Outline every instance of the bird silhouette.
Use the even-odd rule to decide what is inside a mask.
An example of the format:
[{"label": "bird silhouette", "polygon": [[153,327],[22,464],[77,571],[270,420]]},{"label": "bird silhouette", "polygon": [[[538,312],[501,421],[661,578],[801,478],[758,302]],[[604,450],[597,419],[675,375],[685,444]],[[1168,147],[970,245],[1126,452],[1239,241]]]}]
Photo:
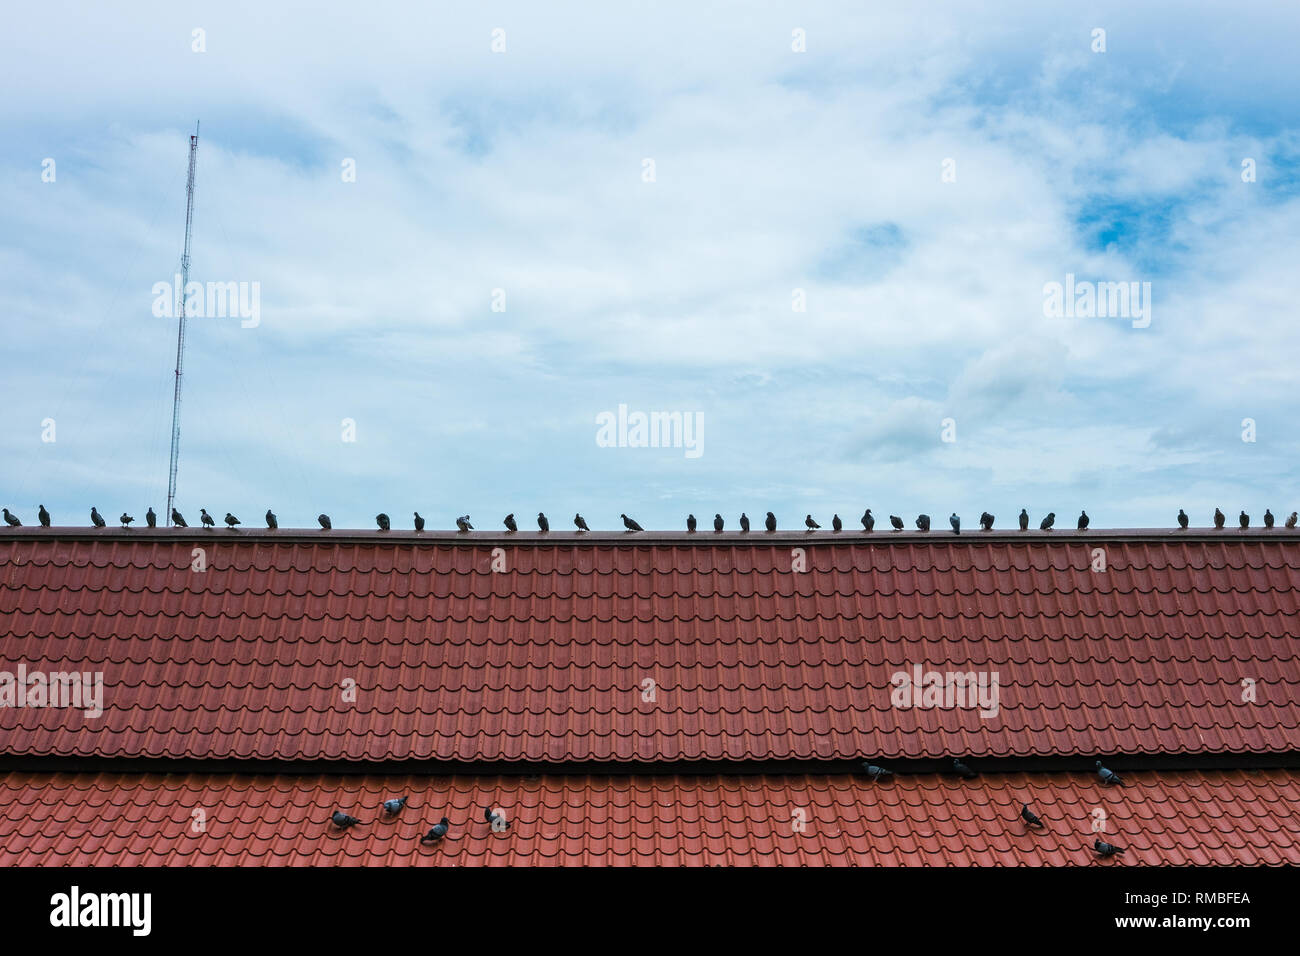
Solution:
[{"label": "bird silhouette", "polygon": [[577,528],[581,532],[589,532],[590,530],[585,520],[580,514],[575,514],[574,523]]},{"label": "bird silhouette", "polygon": [[624,525],[628,532],[634,533],[641,532],[644,530],[635,520],[630,518],[625,514],[620,514]]},{"label": "bird silhouette", "polygon": [[890,515],[890,522],[895,532],[900,532],[904,530],[904,523],[900,516]]},{"label": "bird silhouette", "polygon": [[982,512],[980,520],[980,526],[983,531],[988,531],[992,530],[995,519],[993,514],[986,512]]},{"label": "bird silhouette", "polygon": [[96,507],[92,507],[91,512],[91,518],[93,526],[97,528],[103,528],[106,526],[106,522],[98,512]]},{"label": "bird silhouette", "polygon": [[6,524],[11,527],[20,527],[22,522],[5,507],[3,510],[3,516]]},{"label": "bird silhouette", "polygon": [[1250,516],[1242,510],[1239,516],[1239,524],[1242,529],[1248,529],[1250,522]]},{"label": "bird silhouette", "polygon": [[832,525],[833,532],[838,533],[842,531],[843,524],[838,514],[833,514]]},{"label": "bird silhouette", "polygon": [[714,526],[715,533],[721,533],[724,529],[725,523],[720,513],[715,513]]},{"label": "bird silhouette", "polygon": [[331,822],[336,826],[342,829],[346,829],[361,823],[359,819],[349,815],[342,811],[335,811],[331,817]]},{"label": "bird silhouette", "polygon": [[215,527],[215,520],[208,514],[204,508],[201,508],[201,522],[205,529]]},{"label": "bird silhouette", "polygon": [[1180,528],[1187,529],[1189,525],[1189,518],[1183,509],[1180,509],[1177,518]]},{"label": "bird silhouette", "polygon": [[1268,508],[1266,509],[1263,520],[1265,528],[1272,529],[1275,523],[1275,517]]},{"label": "bird silhouette", "polygon": [[119,519],[122,528],[127,528],[135,519],[124,512],[123,512]]},{"label": "bird silhouette", "polygon": [[1089,527],[1090,520],[1085,511],[1082,510],[1077,522],[1077,528],[1080,532],[1085,530]]},{"label": "bird silhouette", "polygon": [[418,511],[413,512],[414,524],[415,533],[421,533],[424,531],[426,522],[424,518],[419,515]]},{"label": "bird silhouette", "polygon": [[954,533],[955,534],[959,535],[961,525],[960,518],[955,512],[950,515],[949,521]]},{"label": "bird silhouette", "polygon": [[1040,530],[1045,531],[1050,531],[1054,524],[1055,517],[1054,512],[1050,512],[1040,523]]},{"label": "bird silhouette", "polygon": [[380,531],[386,532],[391,530],[391,518],[385,513],[380,513],[376,515],[375,519],[377,526]]},{"label": "bird silhouette", "polygon": [[469,514],[457,518],[456,521],[457,526],[460,533],[467,533],[473,529]]},{"label": "bird silhouette", "polygon": [[687,529],[688,533],[695,533],[697,529],[697,520],[693,514],[688,514],[687,521]]},{"label": "bird silhouette", "polygon": [[443,816],[438,824],[434,825],[420,841],[422,843],[441,841],[448,834],[450,826],[450,822],[448,818]]},{"label": "bird silhouette", "polygon": [[1120,776],[1102,765],[1101,761],[1097,760],[1095,765],[1099,778],[1107,785],[1117,785],[1122,786],[1123,782]]},{"label": "bird silhouette", "polygon": [[1027,511],[1023,508],[1018,518],[1019,524],[1019,530],[1024,531],[1028,531],[1029,521],[1029,517]]},{"label": "bird silhouette", "polygon": [[1040,817],[1033,812],[1027,805],[1022,803],[1022,809],[1020,813],[1021,818],[1025,820],[1026,824],[1030,827],[1036,826],[1040,828],[1046,828]]},{"label": "bird silhouette", "polygon": [[1214,515],[1214,527],[1217,529],[1223,529],[1226,522],[1226,516],[1222,513],[1220,509],[1216,508]]},{"label": "bird silhouette", "polygon": [[951,768],[953,772],[961,776],[965,779],[971,779],[975,778],[979,775],[959,758],[953,757],[951,763]]},{"label": "bird silhouette", "polygon": [[173,508],[171,514],[172,522],[174,526],[184,528],[188,526],[185,520],[181,514],[177,509]]},{"label": "bird silhouette", "polygon": [[743,511],[739,521],[742,533],[748,533],[750,530],[750,521],[745,513]]},{"label": "bird silhouette", "polygon": [[[814,520],[810,514],[806,516],[805,523],[807,530],[810,532],[820,529],[820,525]],[[769,530],[773,530],[771,527]]]},{"label": "bird silhouette", "polygon": [[224,519],[225,523],[230,530],[234,530],[236,526],[240,524],[239,519],[229,512],[227,512]]},{"label": "bird silhouette", "polygon": [[[38,515],[38,519],[41,527],[48,528],[51,522],[50,515],[43,504],[39,506]],[[150,525],[152,528],[153,524],[151,521]],[[150,514],[152,514],[152,509],[150,509]]]},{"label": "bird silhouette", "polygon": [[875,520],[869,508],[864,511],[862,518],[860,519],[865,532],[871,532],[874,528]]},{"label": "bird silhouette", "polygon": [[1294,529],[1297,527],[1298,513],[1294,510],[1286,520],[1285,527],[1289,529]]},{"label": "bird silhouette", "polygon": [[549,533],[549,521],[543,513],[539,512],[537,518],[540,533]]},{"label": "bird silhouette", "polygon": [[278,521],[276,516],[271,509],[267,509],[265,516],[266,527],[271,530],[274,530],[278,528]]},{"label": "bird silhouette", "polygon": [[513,533],[517,532],[518,528],[513,513],[509,513],[505,518],[503,522],[508,532]]},{"label": "bird silhouette", "polygon": [[776,531],[777,527],[777,522],[773,512],[770,511],[766,513],[765,526],[767,532],[772,533]]},{"label": "bird silhouette", "polygon": [[918,530],[924,532],[928,532],[930,529],[930,516],[926,514],[920,514],[916,519],[915,523]]},{"label": "bird silhouette", "polygon": [[322,513],[318,515],[318,521],[323,531],[324,530],[331,530],[332,526],[330,518],[327,514]]},{"label": "bird silhouette", "polygon": [[1125,852],[1124,848],[1110,844],[1097,838],[1094,840],[1094,850],[1102,857],[1108,857]]}]

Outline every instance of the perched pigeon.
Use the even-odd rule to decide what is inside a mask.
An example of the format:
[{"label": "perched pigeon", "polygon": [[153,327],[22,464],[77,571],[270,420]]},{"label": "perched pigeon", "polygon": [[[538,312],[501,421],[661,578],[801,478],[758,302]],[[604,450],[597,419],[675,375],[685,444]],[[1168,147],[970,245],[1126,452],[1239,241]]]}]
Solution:
[{"label": "perched pigeon", "polygon": [[330,518],[327,514],[321,513],[323,514],[318,515],[318,522],[323,530],[331,530],[332,526]]},{"label": "perched pigeon", "polygon": [[424,531],[426,523],[424,518],[419,515],[418,511],[413,512],[414,526],[416,533],[420,533]]},{"label": "perched pigeon", "polygon": [[362,822],[358,819],[341,811],[336,811],[331,815],[331,820],[334,825],[342,829],[346,829]]},{"label": "perched pigeon", "polygon": [[720,514],[721,513],[715,513],[714,526],[715,533],[720,533],[724,530],[725,524],[724,520]]},{"label": "perched pigeon", "polygon": [[842,521],[838,515],[833,513],[832,524],[833,531],[837,533],[842,531]]},{"label": "perched pigeon", "polygon": [[386,532],[391,530],[391,518],[385,513],[379,513],[375,518],[378,530]]},{"label": "perched pigeon", "polygon": [[3,510],[3,516],[7,525],[11,527],[20,527],[22,522],[5,507]]},{"label": "perched pigeon", "polygon": [[466,532],[474,530],[469,516],[468,514],[458,518],[456,522],[459,531]]},{"label": "perched pigeon", "polygon": [[123,512],[119,519],[122,528],[127,528],[135,519],[124,512]]},{"label": "perched pigeon", "polygon": [[750,521],[745,513],[742,512],[742,514],[739,520],[742,532],[746,533],[750,531]]},{"label": "perched pigeon", "polygon": [[1239,516],[1239,521],[1241,529],[1248,529],[1250,522],[1250,516],[1242,510]]},{"label": "perched pigeon", "polygon": [[204,508],[201,508],[201,523],[206,528],[215,527],[215,520],[208,514]]},{"label": "perched pigeon", "polygon": [[995,519],[993,514],[986,512],[982,512],[980,519],[980,526],[983,531],[989,531],[992,529]]},{"label": "perched pigeon", "polygon": [[103,528],[106,526],[106,522],[98,512],[96,507],[92,507],[91,514],[92,525],[97,528]]},{"label": "perched pigeon", "polygon": [[[814,520],[810,514],[806,516],[805,525],[809,532],[820,529],[820,525]],[[774,530],[773,528],[769,528],[769,530]]]},{"label": "perched pigeon", "polygon": [[492,827],[496,831],[508,829],[510,825],[503,814],[497,813],[493,813],[490,808],[485,808],[484,813],[484,818]]},{"label": "perched pigeon", "polygon": [[265,516],[265,520],[267,528],[273,530],[278,529],[278,521],[276,516],[271,509],[267,509]]},{"label": "perched pigeon", "polygon": [[1085,511],[1082,510],[1077,522],[1077,529],[1082,532],[1088,528],[1090,520]]},{"label": "perched pigeon", "polygon": [[438,842],[446,836],[449,830],[450,822],[448,818],[444,816],[439,823],[433,826],[430,830],[420,841],[421,843],[432,842]]},{"label": "perched pigeon", "polygon": [[1040,530],[1045,531],[1050,531],[1054,524],[1055,517],[1054,512],[1050,512],[1040,523]]},{"label": "perched pigeon", "polygon": [[874,517],[869,508],[864,511],[864,515],[860,519],[865,532],[873,532],[875,521]]},{"label": "perched pigeon", "polygon": [[923,532],[928,532],[930,529],[930,516],[926,514],[920,514],[917,517],[915,522],[917,529]]},{"label": "perched pigeon", "polygon": [[573,519],[576,527],[580,532],[589,532],[590,530],[585,520],[578,512]]},{"label": "perched pigeon", "polygon": [[506,516],[503,522],[508,532],[512,533],[517,532],[518,528],[513,513]]},{"label": "perched pigeon", "polygon": [[229,529],[234,530],[236,526],[240,524],[240,520],[228,511],[223,520]]},{"label": "perched pigeon", "polygon": [[644,530],[635,520],[630,518],[625,514],[621,514],[622,521],[627,531],[632,533],[641,532]]},{"label": "perched pigeon", "polygon": [[766,513],[765,525],[767,532],[771,533],[776,531],[777,527],[777,522],[773,512],[770,511]]},{"label": "perched pigeon", "polygon": [[895,515],[890,515],[890,522],[895,532],[900,532],[904,530],[904,523],[902,519]]},{"label": "perched pigeon", "polygon": [[181,514],[177,509],[173,508],[171,514],[172,522],[174,526],[183,528],[187,527],[187,523]]},{"label": "perched pigeon", "polygon": [[861,765],[867,774],[872,780],[877,782],[883,778],[893,776],[892,772],[884,768],[870,763],[864,760]]},{"label": "perched pigeon", "polygon": [[404,797],[385,800],[382,806],[387,815],[393,815],[399,813],[405,806],[409,798],[408,796],[402,796]]},{"label": "perched pigeon", "polygon": [[688,533],[695,533],[697,529],[697,520],[693,514],[688,514],[687,521],[687,527]]},{"label": "perched pigeon", "polygon": [[949,521],[953,531],[955,534],[959,535],[961,526],[960,517],[955,512],[950,515]]},{"label": "perched pigeon", "polygon": [[1297,526],[1298,513],[1294,510],[1285,522],[1285,527],[1289,529],[1295,529]]},{"label": "perched pigeon", "polygon": [[1021,818],[1026,822],[1027,826],[1031,827],[1036,826],[1040,828],[1046,828],[1040,817],[1033,812],[1027,805],[1022,803],[1022,809],[1020,813]]},{"label": "perched pigeon", "polygon": [[1022,508],[1022,510],[1018,518],[1019,524],[1019,528],[1022,532],[1028,530],[1029,522],[1029,517],[1026,510]]},{"label": "perched pigeon", "polygon": [[959,758],[952,758],[951,767],[952,772],[960,775],[965,779],[971,779],[975,778],[979,775]]},{"label": "perched pigeon", "polygon": [[1097,838],[1094,840],[1094,850],[1102,857],[1108,857],[1116,854],[1125,852],[1124,848],[1110,844]]},{"label": "perched pigeon", "polygon": [[1183,509],[1180,509],[1177,520],[1180,527],[1185,530],[1189,525],[1189,518]]},{"label": "perched pigeon", "polygon": [[1216,508],[1214,516],[1214,527],[1217,529],[1222,529],[1226,522],[1226,516],[1222,513],[1220,509]]},{"label": "perched pigeon", "polygon": [[545,533],[549,532],[549,522],[543,512],[538,512],[537,521],[540,533]]},{"label": "perched pigeon", "polygon": [[1272,529],[1275,523],[1275,517],[1268,508],[1266,510],[1264,516],[1264,524],[1265,528]]},{"label": "perched pigeon", "polygon": [[1099,759],[1095,764],[1099,778],[1107,785],[1123,785],[1122,779],[1112,771],[1102,765]]},{"label": "perched pigeon", "polygon": [[[38,519],[41,526],[46,528],[50,527],[51,520],[48,512],[43,504],[39,506],[38,515]],[[154,526],[153,520],[150,520],[150,527]],[[153,514],[152,509],[150,509],[149,514]]]}]

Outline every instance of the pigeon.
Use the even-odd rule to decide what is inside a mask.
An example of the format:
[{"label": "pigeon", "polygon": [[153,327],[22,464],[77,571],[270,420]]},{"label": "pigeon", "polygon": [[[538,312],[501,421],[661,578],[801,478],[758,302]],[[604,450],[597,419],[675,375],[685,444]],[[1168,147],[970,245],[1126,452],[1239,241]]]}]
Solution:
[{"label": "pigeon", "polygon": [[951,764],[951,768],[952,772],[960,775],[965,779],[973,779],[979,775],[959,758],[953,757]]},{"label": "pigeon", "polygon": [[391,518],[385,513],[381,513],[375,516],[375,519],[377,526],[380,531],[386,532],[391,530]]},{"label": "pigeon", "polygon": [[3,516],[7,525],[11,527],[20,527],[22,522],[5,507],[3,510]]},{"label": "pigeon", "polygon": [[539,512],[537,518],[537,522],[541,533],[545,533],[549,532],[549,522],[544,513]]},{"label": "pigeon", "polygon": [[1295,529],[1297,525],[1297,521],[1298,513],[1294,510],[1285,522],[1285,527],[1289,529]]},{"label": "pigeon", "polygon": [[1088,528],[1090,520],[1085,511],[1082,510],[1077,522],[1077,529],[1082,532]]},{"label": "pigeon", "polygon": [[980,519],[980,525],[982,530],[986,532],[992,530],[995,518],[991,513],[986,512],[982,512]]},{"label": "pigeon", "polygon": [[1248,529],[1250,522],[1250,516],[1242,510],[1239,516],[1239,521],[1241,529]]},{"label": "pigeon", "polygon": [[585,520],[579,513],[574,516],[574,523],[578,530],[582,532],[589,532],[590,530]]},{"label": "pigeon", "polygon": [[1102,857],[1108,857],[1116,854],[1125,852],[1124,848],[1110,844],[1097,838],[1094,840],[1094,850]]},{"label": "pigeon", "polygon": [[92,507],[91,514],[92,525],[97,528],[103,528],[106,526],[106,522],[98,512],[96,507]]},{"label": "pigeon", "polygon": [[224,519],[224,521],[230,530],[234,530],[236,526],[240,524],[240,520],[228,511]]},{"label": "pigeon", "polygon": [[405,806],[409,798],[408,796],[402,796],[404,797],[385,800],[382,806],[387,815],[394,815],[400,812]]},{"label": "pigeon", "polygon": [[265,514],[265,518],[267,529],[274,530],[278,528],[278,521],[276,516],[272,510],[268,509]]},{"label": "pigeon", "polygon": [[833,514],[832,527],[835,533],[842,531],[842,522],[838,514]]},{"label": "pigeon", "polygon": [[341,811],[336,811],[331,815],[331,820],[334,825],[342,829],[346,829],[362,822],[358,819]]},{"label": "pigeon", "polygon": [[135,519],[124,512],[123,512],[119,519],[122,528],[127,528]]},{"label": "pigeon", "polygon": [[1095,764],[1099,778],[1107,785],[1123,785],[1122,779],[1112,771],[1102,765],[1099,759]]},{"label": "pigeon", "polygon": [[461,533],[466,533],[474,529],[470,520],[469,514],[456,518],[456,523],[458,528]]},{"label": "pigeon", "polygon": [[508,532],[511,533],[517,532],[518,528],[513,513],[511,513],[504,518],[503,522]]},{"label": "pigeon", "polygon": [[1040,523],[1040,530],[1045,531],[1050,531],[1054,524],[1055,517],[1054,512],[1050,512]]},{"label": "pigeon", "polygon": [[960,518],[955,512],[950,515],[949,521],[954,533],[955,534],[960,535]]},{"label": "pigeon", "polygon": [[893,776],[892,772],[882,767],[870,763],[864,760],[861,765],[867,774],[872,780],[877,782],[883,778]]},{"label": "pigeon", "polygon": [[[820,525],[814,520],[810,514],[806,516],[805,523],[807,529],[810,532],[820,529]],[[769,530],[774,530],[774,528],[769,528]]]},{"label": "pigeon", "polygon": [[[51,520],[48,512],[43,504],[39,506],[38,515],[38,519],[41,526],[46,528],[50,527]],[[154,526],[152,519],[150,522],[150,527]],[[150,509],[149,514],[153,514],[152,509]]]},{"label": "pigeon", "polygon": [[865,532],[873,532],[875,520],[869,508],[864,511],[861,521]]},{"label": "pigeon", "polygon": [[1226,516],[1222,513],[1220,509],[1216,508],[1214,516],[1214,527],[1221,530],[1224,526],[1226,521]]},{"label": "pigeon", "polygon": [[1177,520],[1181,529],[1187,529],[1189,524],[1189,519],[1184,510],[1180,509]]},{"label": "pigeon", "polygon": [[1023,507],[1018,519],[1019,523],[1019,529],[1022,531],[1027,531],[1029,524],[1029,517],[1026,510]]},{"label": "pigeon", "polygon": [[630,518],[624,514],[620,514],[624,525],[628,532],[636,533],[644,530],[635,520]]},{"label": "pigeon", "polygon": [[331,530],[332,526],[330,518],[327,514],[321,513],[323,514],[318,515],[318,522],[323,530]]},{"label": "pigeon", "polygon": [[1038,826],[1040,828],[1046,828],[1040,817],[1033,812],[1027,805],[1022,803],[1022,809],[1020,813],[1021,818],[1025,820],[1028,827]]},{"label": "pigeon", "polygon": [[508,829],[510,825],[503,814],[495,813],[489,808],[485,808],[484,813],[484,819],[491,825],[494,830],[501,830]]},{"label": "pigeon", "polygon": [[925,514],[919,514],[915,522],[917,529],[924,532],[929,532],[930,528],[930,517]]},{"label": "pigeon", "polygon": [[1264,516],[1264,526],[1268,529],[1273,529],[1275,522],[1275,517],[1268,508],[1266,510]]},{"label": "pigeon", "polygon": [[894,515],[890,515],[890,522],[895,532],[901,532],[904,528],[904,524],[901,518]]},{"label": "pigeon", "polygon": [[742,514],[739,520],[742,532],[747,533],[750,531],[750,521],[745,513],[742,512]]},{"label": "pigeon", "polygon": [[724,529],[725,523],[720,513],[715,513],[714,526],[715,533],[721,533]]},{"label": "pigeon", "polygon": [[433,842],[438,842],[446,836],[449,830],[450,822],[448,818],[444,816],[439,823],[433,826],[425,836],[421,838],[420,843]]},{"label": "pigeon", "polygon": [[173,508],[171,513],[172,525],[183,528],[187,527],[187,523],[181,514],[177,509]]},{"label": "pigeon", "polygon": [[205,528],[215,527],[215,520],[208,514],[204,508],[201,508],[201,522]]},{"label": "pigeon", "polygon": [[767,532],[772,533],[776,531],[777,527],[777,522],[773,512],[768,511],[766,516],[765,525]]},{"label": "pigeon", "polygon": [[418,511],[413,512],[414,526],[416,533],[422,533],[425,528],[425,519],[419,515]]},{"label": "pigeon", "polygon": [[697,520],[693,514],[688,514],[687,521],[687,527],[688,533],[695,533],[697,529]]}]

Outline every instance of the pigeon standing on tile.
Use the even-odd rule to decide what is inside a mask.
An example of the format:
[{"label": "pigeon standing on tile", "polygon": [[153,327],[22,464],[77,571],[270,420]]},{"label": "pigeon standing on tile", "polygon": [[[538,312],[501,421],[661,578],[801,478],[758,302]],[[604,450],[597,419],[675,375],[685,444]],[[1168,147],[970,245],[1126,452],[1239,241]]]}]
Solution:
[{"label": "pigeon standing on tile", "polygon": [[122,528],[128,528],[129,526],[135,519],[124,512],[123,512],[119,519]]},{"label": "pigeon standing on tile", "polygon": [[215,520],[208,514],[204,508],[201,508],[201,522],[205,529],[215,527]]},{"label": "pigeon standing on tile", "polygon": [[1077,524],[1077,530],[1082,531],[1087,530],[1090,520],[1085,511],[1081,511]]},{"label": "pigeon standing on tile", "polygon": [[1241,529],[1248,529],[1250,522],[1250,516],[1242,510],[1239,516],[1239,521]]},{"label": "pigeon standing on tile", "polygon": [[687,521],[687,529],[688,533],[695,533],[697,529],[697,520],[693,514],[688,514]]},{"label": "pigeon standing on tile", "polygon": [[951,768],[952,772],[960,775],[965,779],[974,779],[979,775],[959,758],[953,757],[951,764]]},{"label": "pigeon standing on tile", "polygon": [[156,528],[157,516],[152,507],[149,507],[146,513],[146,520],[148,528]]},{"label": "pigeon standing on tile", "polygon": [[833,514],[832,523],[832,530],[837,533],[842,531],[842,521],[838,515],[839,514]]},{"label": "pigeon standing on tile", "polygon": [[404,797],[385,800],[382,806],[387,815],[394,815],[400,812],[405,806],[409,798],[408,796],[402,796]]},{"label": "pigeon standing on tile", "polygon": [[[41,527],[48,528],[51,522],[50,515],[43,504],[39,506],[38,515],[38,519]],[[152,513],[152,509],[150,509],[150,513]],[[151,528],[153,525],[151,522]]]},{"label": "pigeon standing on tile", "polygon": [[546,516],[541,512],[539,512],[537,518],[538,527],[541,533],[549,533],[549,522]]},{"label": "pigeon standing on tile", "polygon": [[494,831],[499,832],[509,828],[510,824],[506,819],[504,814],[495,813],[489,808],[485,808],[484,813],[484,820],[489,823]]},{"label": "pigeon standing on tile", "polygon": [[178,510],[173,507],[171,514],[172,522],[174,526],[183,528],[188,527],[186,521]]},{"label": "pigeon standing on tile", "polygon": [[425,836],[421,838],[420,843],[437,842],[443,839],[449,831],[450,823],[449,819],[444,816],[439,823],[433,826]]},{"label": "pigeon standing on tile", "polygon": [[1107,857],[1125,852],[1124,848],[1110,844],[1097,838],[1094,840],[1094,850],[1102,857]]},{"label": "pigeon standing on tile", "polygon": [[573,520],[576,527],[580,532],[589,532],[590,530],[585,520],[579,513],[576,513]]},{"label": "pigeon standing on tile", "polygon": [[421,533],[424,531],[426,522],[424,518],[419,515],[418,511],[413,512],[414,526],[415,533]]},{"label": "pigeon standing on tile", "polygon": [[1180,527],[1185,530],[1189,527],[1189,519],[1184,510],[1180,508],[1178,515],[1178,523]]},{"label": "pigeon standing on tile", "polygon": [[518,528],[513,513],[509,513],[505,518],[503,522],[508,532],[513,533],[517,532]]},{"label": "pigeon standing on tile", "polygon": [[271,530],[275,530],[278,529],[278,521],[276,516],[271,509],[267,509],[265,516],[266,527]]},{"label": "pigeon standing on tile", "polygon": [[318,522],[323,530],[331,530],[332,525],[330,518],[327,514],[322,513],[318,515]]},{"label": "pigeon standing on tile", "polygon": [[1226,522],[1226,516],[1222,513],[1220,509],[1216,508],[1214,515],[1214,527],[1217,529],[1223,529]]},{"label": "pigeon standing on tile", "polygon": [[381,513],[375,516],[376,523],[379,530],[385,532],[390,531],[391,527],[391,518],[385,513]]},{"label": "pigeon standing on tile", "polygon": [[924,532],[929,532],[930,528],[930,517],[926,514],[919,514],[916,519],[915,523],[918,530]]},{"label": "pigeon standing on tile", "polygon": [[904,530],[904,521],[898,516],[894,515],[890,515],[890,522],[895,532],[900,532]]},{"label": "pigeon standing on tile", "polygon": [[777,527],[777,522],[773,512],[770,511],[766,513],[765,525],[767,532],[772,533],[776,531]]},{"label": "pigeon standing on tile", "polygon": [[1289,529],[1295,529],[1297,526],[1298,513],[1294,510],[1285,522],[1285,527]]},{"label": "pigeon standing on tile", "polygon": [[240,520],[228,511],[224,519],[225,523],[230,530],[234,530],[236,526],[240,524]]},{"label": "pigeon standing on tile", "polygon": [[3,510],[3,516],[6,524],[11,527],[20,527],[22,522],[5,507]]},{"label": "pigeon standing on tile", "polygon": [[1275,522],[1275,517],[1268,508],[1266,510],[1264,516],[1264,526],[1268,529],[1273,529]]},{"label": "pigeon standing on tile", "polygon": [[986,512],[982,512],[980,520],[981,529],[984,531],[990,531],[993,526],[995,518],[991,513]]},{"label": "pigeon standing on tile", "polygon": [[873,531],[875,520],[870,508],[864,510],[864,514],[861,519],[864,531],[869,532]]},{"label": "pigeon standing on tile", "polygon": [[714,526],[715,533],[721,533],[724,529],[725,523],[720,513],[715,513]]},{"label": "pigeon standing on tile", "polygon": [[883,778],[893,776],[892,772],[882,767],[873,764],[865,760],[861,765],[867,774],[873,781],[878,782]]},{"label": "pigeon standing on tile", "polygon": [[955,512],[950,515],[949,521],[954,534],[960,535],[960,517]]},{"label": "pigeon standing on tile", "polygon": [[628,532],[634,533],[641,532],[644,530],[635,520],[630,518],[625,514],[620,514],[624,525]]},{"label": "pigeon standing on tile", "polygon": [[1022,508],[1020,515],[1018,516],[1019,528],[1020,531],[1027,531],[1029,526],[1029,517],[1026,509]]},{"label": "pigeon standing on tile", "polygon": [[[805,520],[805,524],[808,531],[811,532],[820,529],[820,525],[814,520],[810,514],[808,514]],[[769,528],[769,530],[774,530],[773,528]]]},{"label": "pigeon standing on tile", "polygon": [[748,533],[750,530],[750,521],[745,513],[743,511],[739,521],[742,533]]},{"label": "pigeon standing on tile", "polygon": [[341,811],[335,811],[331,817],[331,822],[336,826],[342,829],[346,829],[362,822],[358,819]]},{"label": "pigeon standing on tile", "polygon": [[1027,826],[1031,827],[1036,826],[1040,828],[1046,828],[1040,817],[1033,812],[1027,805],[1022,803],[1022,809],[1020,813],[1021,818],[1026,822]]},{"label": "pigeon standing on tile", "polygon": [[1122,779],[1115,773],[1102,765],[1099,759],[1095,764],[1099,778],[1107,785],[1123,785]]},{"label": "pigeon standing on tile", "polygon": [[474,530],[469,515],[467,514],[457,518],[456,523],[460,532],[465,533]]},{"label": "pigeon standing on tile", "polygon": [[106,522],[98,512],[96,507],[92,507],[91,512],[91,518],[93,526],[97,528],[103,528],[106,526]]},{"label": "pigeon standing on tile", "polygon": [[1054,512],[1049,512],[1049,514],[1044,518],[1040,524],[1040,530],[1045,531],[1050,531],[1054,524],[1055,517]]}]

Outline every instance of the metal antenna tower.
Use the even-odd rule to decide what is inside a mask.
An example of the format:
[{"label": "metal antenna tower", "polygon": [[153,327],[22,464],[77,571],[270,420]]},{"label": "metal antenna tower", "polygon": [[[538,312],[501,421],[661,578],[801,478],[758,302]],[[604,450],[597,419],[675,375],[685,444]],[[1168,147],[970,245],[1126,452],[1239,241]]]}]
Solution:
[{"label": "metal antenna tower", "polygon": [[180,431],[180,411],[186,318],[185,311],[186,291],[189,281],[192,221],[199,125],[196,120],[196,133],[190,137],[184,246],[182,258],[182,279],[178,307],[178,325],[168,491],[165,519],[166,526],[171,526],[177,483]]}]

